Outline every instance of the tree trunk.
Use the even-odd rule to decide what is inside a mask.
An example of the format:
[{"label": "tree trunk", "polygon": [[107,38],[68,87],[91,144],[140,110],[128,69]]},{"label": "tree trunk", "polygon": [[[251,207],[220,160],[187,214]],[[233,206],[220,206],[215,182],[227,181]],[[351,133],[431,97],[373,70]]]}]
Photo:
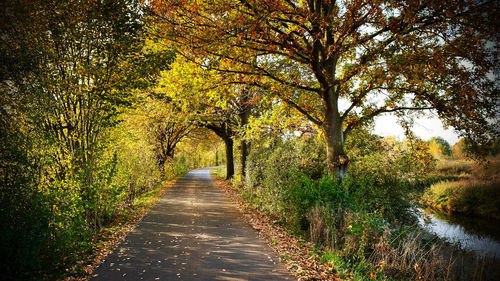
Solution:
[{"label": "tree trunk", "polygon": [[215,154],[215,166],[219,166],[218,151],[217,147],[216,149]]},{"label": "tree trunk", "polygon": [[234,143],[232,138],[234,134],[232,130],[227,123],[223,123],[219,125],[215,124],[204,124],[205,127],[211,130],[221,138],[222,138],[225,143],[226,155],[226,179],[232,178],[234,174],[234,164],[233,149]]},{"label": "tree trunk", "polygon": [[251,113],[251,107],[248,103],[248,91],[243,96],[243,103],[244,101],[243,109],[239,115],[240,121],[240,126],[243,130],[243,132],[240,149],[240,165],[239,170],[240,168],[241,181],[244,182],[246,173],[246,162],[250,147],[250,143],[244,139],[245,134],[244,132],[245,128],[248,124]]},{"label": "tree trunk", "polygon": [[250,147],[250,143],[245,140],[243,140],[241,141],[240,152],[240,167],[241,181],[244,182],[246,174],[246,166],[247,158],[249,153]]},{"label": "tree trunk", "polygon": [[239,114],[240,124],[240,128],[243,132],[241,136],[240,157],[240,166],[239,168],[241,177],[241,181],[244,182],[246,174],[246,163],[250,148],[250,143],[245,140],[245,131],[251,115],[251,111],[252,107],[250,103],[249,104],[250,93],[246,87],[242,94],[242,101],[241,99],[242,106],[241,110]]},{"label": "tree trunk", "polygon": [[226,179],[229,179],[233,177],[234,173],[234,169],[233,152],[233,140],[229,137],[225,138],[224,139],[226,151]]},{"label": "tree trunk", "polygon": [[323,127],[327,148],[327,162],[328,174],[337,178],[340,182],[343,180],[347,173],[348,159],[344,152],[344,140],[342,128],[342,119],[339,112],[338,105],[338,96],[333,87],[331,87],[325,91],[323,95],[325,110],[325,118]]},{"label": "tree trunk", "polygon": [[167,158],[161,155],[157,155],[157,160],[158,166],[160,170],[161,176],[161,180],[164,180],[165,178],[165,165]]}]

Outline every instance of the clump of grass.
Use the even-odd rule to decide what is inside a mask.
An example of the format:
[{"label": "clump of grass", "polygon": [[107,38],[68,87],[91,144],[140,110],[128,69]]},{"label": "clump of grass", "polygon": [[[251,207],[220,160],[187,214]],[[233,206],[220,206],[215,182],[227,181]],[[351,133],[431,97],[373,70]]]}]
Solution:
[{"label": "clump of grass", "polygon": [[137,197],[133,200],[132,205],[136,212],[138,211],[140,212],[148,209],[152,207],[167,190],[164,185],[161,185],[156,188]]},{"label": "clump of grass", "polygon": [[322,253],[319,257],[319,261],[324,264],[330,264],[334,267],[341,278],[353,277],[360,280],[453,280],[452,267],[453,257],[443,257],[442,248],[444,244],[430,238],[422,231],[411,228],[392,228],[381,218],[374,214],[353,213],[352,211],[331,206],[315,206],[309,213],[308,218],[310,222],[309,237],[315,244],[324,246]]},{"label": "clump of grass", "polygon": [[457,212],[488,217],[500,217],[500,182],[489,182],[481,180],[469,179],[456,181],[445,181],[434,184],[428,189],[423,198],[427,204],[449,212]]},{"label": "clump of grass", "polygon": [[437,163],[435,170],[428,175],[424,181],[427,186],[434,183],[441,181],[451,181],[469,178],[476,163],[474,161],[466,159],[440,159]]},{"label": "clump of grass", "polygon": [[376,269],[385,273],[399,280],[452,280],[453,276],[452,272],[453,258],[443,258],[442,251],[443,244],[437,243],[428,239],[427,234],[421,231],[414,231],[391,238],[390,232],[386,231],[375,246],[374,250],[370,258],[371,262],[376,265]]},{"label": "clump of grass", "polygon": [[500,218],[500,156],[499,157],[486,159],[482,162],[475,162],[467,159],[441,160],[438,164],[435,172],[431,174],[428,183],[430,186],[423,194],[419,200],[422,204],[436,208],[448,212],[455,212],[479,216]]}]

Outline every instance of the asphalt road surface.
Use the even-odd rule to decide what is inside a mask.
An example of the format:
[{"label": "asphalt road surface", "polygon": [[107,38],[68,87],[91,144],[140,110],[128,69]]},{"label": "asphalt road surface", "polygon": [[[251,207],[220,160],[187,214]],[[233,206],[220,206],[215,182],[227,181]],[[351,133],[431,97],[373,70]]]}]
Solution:
[{"label": "asphalt road surface", "polygon": [[150,211],[139,224],[116,249],[94,272],[96,276],[92,280],[112,281],[117,280],[262,280],[296,280],[278,261],[277,257],[251,227],[242,220],[237,210],[226,197],[225,192],[215,188],[208,169],[193,170],[177,181],[167,193]]}]

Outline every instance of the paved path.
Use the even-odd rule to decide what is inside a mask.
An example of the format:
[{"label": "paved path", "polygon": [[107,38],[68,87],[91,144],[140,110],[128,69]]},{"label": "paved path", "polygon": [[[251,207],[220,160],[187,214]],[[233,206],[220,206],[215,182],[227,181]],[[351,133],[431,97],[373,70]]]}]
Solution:
[{"label": "paved path", "polygon": [[127,236],[125,240],[92,274],[99,274],[91,280],[113,281],[118,280],[284,280],[295,280],[278,261],[276,256],[249,225],[243,222],[237,210],[226,197],[223,191],[215,188],[208,169],[192,171],[177,181],[167,193],[150,211],[136,228]]}]

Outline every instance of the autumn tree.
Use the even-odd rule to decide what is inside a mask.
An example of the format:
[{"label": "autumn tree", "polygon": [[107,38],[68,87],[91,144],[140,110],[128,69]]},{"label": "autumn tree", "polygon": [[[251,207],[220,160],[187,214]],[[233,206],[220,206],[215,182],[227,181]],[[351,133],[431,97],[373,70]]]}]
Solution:
[{"label": "autumn tree", "polygon": [[[45,182],[63,181],[70,180],[79,182],[79,193],[85,203],[85,216],[88,222],[95,227],[100,227],[98,193],[94,189],[99,183],[98,174],[103,172],[98,166],[103,163],[99,158],[99,152],[103,147],[106,130],[116,124],[116,117],[123,106],[129,103],[129,94],[123,81],[130,71],[126,68],[128,56],[136,49],[142,25],[138,2],[131,0],[110,1],[106,0],[73,0],[69,1],[52,0],[48,1],[9,1],[10,8],[6,11],[9,21],[2,33],[2,51],[17,63],[7,73],[13,74],[1,78],[8,94],[15,97],[23,97],[23,103],[16,103],[16,109],[25,112],[30,132],[36,132],[37,148],[43,151],[51,163],[44,166]],[[15,73],[17,69],[23,69],[24,76]],[[18,18],[19,14],[17,7],[22,12],[23,18]]]},{"label": "autumn tree", "polygon": [[[306,117],[323,132],[327,148],[327,161],[329,174],[342,178],[347,171],[348,159],[345,154],[344,143],[350,132],[379,114],[429,110],[434,110],[445,123],[478,140],[490,138],[499,131],[486,120],[497,117],[496,102],[498,91],[493,73],[498,65],[498,9],[494,1],[457,0],[403,1],[375,1],[359,0],[353,1],[313,0],[304,1],[246,0],[200,1],[154,0],[149,7],[162,27],[156,32],[171,42],[180,53],[192,60],[220,71],[244,74],[248,77],[244,82],[267,89]],[[220,67],[207,57],[234,62]]]},{"label": "autumn tree", "polygon": [[145,96],[143,101],[137,106],[136,113],[138,119],[139,125],[146,129],[148,141],[153,145],[158,167],[162,172],[162,176],[165,176],[165,165],[173,162],[175,151],[177,146],[192,130],[194,126],[186,116],[169,103],[150,96]]},{"label": "autumn tree", "polygon": [[[152,154],[146,145],[139,145],[129,138],[125,138],[134,149],[128,149],[110,136],[118,121],[117,115],[129,105],[128,86],[129,76],[137,71],[128,61],[136,46],[141,28],[141,15],[136,0],[7,0],[0,3],[0,222],[4,227],[0,246],[2,250],[0,256],[0,280],[22,280],[61,279],[75,268],[75,260],[91,249],[96,228],[108,223],[127,206],[123,200],[129,193],[126,187],[133,181],[140,190],[155,187],[158,171],[152,170],[148,156]],[[127,152],[128,159],[141,161],[142,170],[134,170],[140,177],[138,181],[130,179],[119,162]],[[142,148],[142,157],[135,157]]]},{"label": "autumn tree", "polygon": [[432,137],[428,142],[429,147],[431,152],[435,157],[440,158],[444,156],[449,157],[447,156],[451,156],[452,153],[450,145],[447,141],[440,137]]},{"label": "autumn tree", "polygon": [[466,148],[466,142],[465,138],[461,138],[459,141],[452,146],[452,151],[453,157],[458,158],[463,158],[465,157],[467,153]]},{"label": "autumn tree", "polygon": [[[252,91],[246,87],[237,87],[229,83],[224,82],[226,77],[218,75],[216,71],[205,69],[194,63],[185,60],[182,56],[172,64],[172,69],[168,71],[164,71],[157,90],[157,94],[176,106],[181,113],[189,118],[191,123],[195,126],[206,128],[212,131],[225,142],[227,178],[231,178],[234,174],[234,142],[241,128],[245,126],[248,121],[254,101],[252,98]],[[248,153],[248,143],[244,143],[241,147],[245,156],[243,160],[244,162]]]}]

